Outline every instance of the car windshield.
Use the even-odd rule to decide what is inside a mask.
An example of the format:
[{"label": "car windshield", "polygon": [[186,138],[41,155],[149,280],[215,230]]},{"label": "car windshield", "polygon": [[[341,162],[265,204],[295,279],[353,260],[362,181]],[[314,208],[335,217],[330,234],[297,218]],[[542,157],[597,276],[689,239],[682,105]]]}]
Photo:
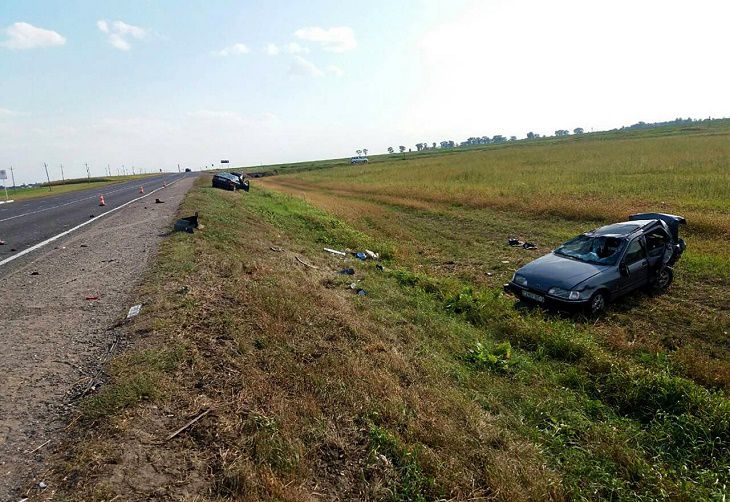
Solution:
[{"label": "car windshield", "polygon": [[586,262],[607,265],[614,265],[617,261],[626,243],[626,240],[618,237],[608,236],[592,236],[583,234],[567,242],[554,251],[556,254]]}]

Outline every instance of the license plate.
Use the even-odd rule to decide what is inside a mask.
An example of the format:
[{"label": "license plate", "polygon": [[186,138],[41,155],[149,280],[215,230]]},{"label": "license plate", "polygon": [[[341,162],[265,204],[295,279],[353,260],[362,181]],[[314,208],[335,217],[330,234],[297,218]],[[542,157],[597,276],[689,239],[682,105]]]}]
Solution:
[{"label": "license plate", "polygon": [[538,302],[543,303],[545,299],[543,296],[533,293],[529,291],[523,291],[523,296],[530,299]]}]

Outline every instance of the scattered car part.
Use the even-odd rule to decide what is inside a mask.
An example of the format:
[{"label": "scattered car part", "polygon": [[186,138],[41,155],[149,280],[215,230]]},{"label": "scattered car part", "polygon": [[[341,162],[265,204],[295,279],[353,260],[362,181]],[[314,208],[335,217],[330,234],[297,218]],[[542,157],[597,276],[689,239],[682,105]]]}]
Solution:
[{"label": "scattered car part", "polygon": [[186,218],[178,219],[175,224],[174,229],[176,231],[181,231],[189,233],[193,233],[195,228],[198,228],[199,224],[198,220],[199,216],[197,210],[194,215]]},{"label": "scattered car part", "polygon": [[324,248],[324,251],[329,252],[329,253],[341,256],[346,256],[348,255],[344,252],[329,248]]},{"label": "scattered car part", "polygon": [[136,304],[138,305],[131,306],[129,310],[126,318],[129,319],[136,316],[140,313],[142,305],[140,304]]}]

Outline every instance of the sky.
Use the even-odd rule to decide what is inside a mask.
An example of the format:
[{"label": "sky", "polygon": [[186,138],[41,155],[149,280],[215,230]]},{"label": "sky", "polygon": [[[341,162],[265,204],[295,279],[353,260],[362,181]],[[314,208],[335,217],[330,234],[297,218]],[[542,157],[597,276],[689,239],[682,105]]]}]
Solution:
[{"label": "sky", "polygon": [[232,165],[253,165],[352,156],[360,147],[379,154],[391,146],[498,135],[524,137],[528,131],[550,136],[557,129],[603,130],[643,121],[730,116],[730,39],[727,35],[730,3],[724,0],[611,0],[409,0],[389,1],[311,0],[304,2],[229,0],[0,0],[0,169],[14,168],[17,183],[41,181],[47,162],[51,179],[60,179],[62,163],[66,178],[85,176],[87,163],[92,175],[103,175],[107,169],[177,170],[177,165],[198,169],[228,158]]}]

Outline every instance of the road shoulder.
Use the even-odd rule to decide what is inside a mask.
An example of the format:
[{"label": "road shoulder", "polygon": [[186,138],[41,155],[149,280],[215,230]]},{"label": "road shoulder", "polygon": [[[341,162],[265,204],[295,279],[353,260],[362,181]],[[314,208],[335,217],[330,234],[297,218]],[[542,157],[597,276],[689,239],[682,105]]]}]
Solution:
[{"label": "road shoulder", "polygon": [[53,451],[61,431],[69,421],[74,398],[83,393],[98,374],[101,364],[124,343],[114,325],[135,301],[133,293],[175,217],[180,203],[195,179],[185,178],[155,195],[165,202],[157,205],[153,198],[142,199],[106,218],[77,231],[8,266],[0,282],[3,298],[3,328],[1,336],[5,356],[0,359],[0,373],[7,376],[0,381],[0,416],[3,420],[0,432],[0,499],[23,495],[20,491],[29,476],[40,483],[47,456]]}]

